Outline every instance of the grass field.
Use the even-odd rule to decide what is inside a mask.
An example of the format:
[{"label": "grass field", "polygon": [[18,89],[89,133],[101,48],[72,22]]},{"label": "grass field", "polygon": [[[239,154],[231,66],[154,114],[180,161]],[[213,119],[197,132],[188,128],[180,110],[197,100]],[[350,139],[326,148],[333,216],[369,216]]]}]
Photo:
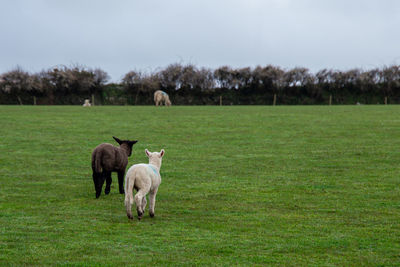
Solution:
[{"label": "grass field", "polygon": [[[249,106],[223,107],[213,106],[157,108],[153,107],[109,106],[85,108],[73,106],[0,106],[0,265],[72,265],[79,266],[110,265],[121,266],[232,265],[255,266],[267,265],[310,266],[400,266],[400,106]],[[94,147],[103,142],[114,143],[112,135],[125,139],[138,139],[128,165],[148,161],[143,149],[158,151],[163,147],[166,152],[161,170],[162,182],[157,197],[156,218],[150,218],[147,212],[141,222],[127,219],[122,196],[118,192],[118,182],[114,173],[111,194],[96,199],[91,175],[90,156]]]}]

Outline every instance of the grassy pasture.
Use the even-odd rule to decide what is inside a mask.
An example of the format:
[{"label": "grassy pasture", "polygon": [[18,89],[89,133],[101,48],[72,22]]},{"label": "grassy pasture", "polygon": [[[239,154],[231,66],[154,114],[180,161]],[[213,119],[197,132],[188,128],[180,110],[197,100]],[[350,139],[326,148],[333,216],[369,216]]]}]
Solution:
[{"label": "grassy pasture", "polygon": [[[212,106],[157,108],[153,107],[111,106],[85,108],[75,106],[0,106],[0,265],[72,265],[76,266],[111,265],[160,265],[225,265],[259,266],[263,265],[384,266],[400,266],[400,106],[246,106],[224,107]],[[162,182],[157,197],[155,218],[150,218],[147,211],[142,221],[128,220],[125,213],[122,195],[118,194],[118,181],[114,173],[111,194],[96,199],[91,175],[90,156],[93,148],[101,142],[115,143],[113,137],[138,139],[128,165],[148,161],[143,150],[158,151],[163,147],[166,152],[161,170]]]}]

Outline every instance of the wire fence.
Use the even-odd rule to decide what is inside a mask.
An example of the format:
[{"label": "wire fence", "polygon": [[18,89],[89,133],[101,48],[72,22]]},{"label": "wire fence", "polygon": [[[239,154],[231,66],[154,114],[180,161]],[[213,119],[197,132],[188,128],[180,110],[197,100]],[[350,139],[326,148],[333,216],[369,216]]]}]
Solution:
[{"label": "wire fence", "polygon": [[[394,96],[347,96],[345,97],[341,96],[337,97],[333,95],[327,95],[316,98],[300,96],[298,97],[285,95],[273,94],[257,97],[253,96],[221,95],[215,94],[193,95],[175,94],[170,96],[173,105],[266,105],[353,105],[400,104],[400,97]],[[6,97],[0,95],[0,104],[13,105],[83,105],[87,99],[93,105],[154,105],[153,94],[146,91],[146,93],[128,95],[124,94],[104,95],[79,95],[57,96],[33,96],[25,95],[11,96],[7,95]]]}]

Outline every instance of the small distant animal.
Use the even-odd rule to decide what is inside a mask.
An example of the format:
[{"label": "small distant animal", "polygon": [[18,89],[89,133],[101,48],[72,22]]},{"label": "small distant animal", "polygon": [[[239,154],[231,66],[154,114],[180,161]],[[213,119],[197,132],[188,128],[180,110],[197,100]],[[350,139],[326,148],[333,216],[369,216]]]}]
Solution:
[{"label": "small distant animal", "polygon": [[86,107],[90,107],[91,106],[91,102],[90,104],[89,99],[85,99],[83,106]]},{"label": "small distant animal", "polygon": [[102,188],[105,181],[106,181],[105,194],[109,194],[112,181],[111,172],[117,172],[118,176],[119,190],[120,194],[124,194],[124,190],[123,181],[126,168],[128,161],[128,157],[131,156],[132,150],[133,145],[138,142],[137,140],[133,141],[129,140],[121,140],[118,138],[113,136],[114,140],[121,146],[117,147],[111,144],[105,143],[99,145],[93,150],[92,155],[92,162],[93,180],[97,199],[101,194]]},{"label": "small distant animal", "polygon": [[[135,164],[128,169],[125,179],[125,203],[127,215],[129,219],[133,219],[131,208],[135,200],[138,217],[140,221],[145,211],[146,204],[147,204],[146,196],[149,192],[149,213],[150,217],[154,217],[155,213],[155,204],[156,196],[161,180],[160,170],[163,157],[165,153],[164,148],[159,152],[150,152],[145,148],[145,152],[149,160],[149,164]],[[133,187],[138,191],[133,199]]]},{"label": "small distant animal", "polygon": [[157,106],[162,105],[164,103],[165,106],[171,106],[171,102],[169,98],[168,94],[163,91],[159,90],[158,90],[154,93],[154,97],[155,105]]}]

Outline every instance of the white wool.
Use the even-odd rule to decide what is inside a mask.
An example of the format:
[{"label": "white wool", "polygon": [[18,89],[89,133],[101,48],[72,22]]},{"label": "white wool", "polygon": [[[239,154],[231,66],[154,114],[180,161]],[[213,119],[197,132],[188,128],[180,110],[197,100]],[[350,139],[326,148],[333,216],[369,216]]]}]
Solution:
[{"label": "white wool", "polygon": [[90,107],[91,105],[89,101],[89,99],[85,99],[83,106],[86,107]]},{"label": "white wool", "polygon": [[[135,200],[139,221],[144,213],[147,202],[146,196],[149,192],[149,213],[152,218],[154,215],[155,201],[158,188],[161,183],[161,179],[160,170],[163,157],[165,153],[163,149],[159,152],[149,152],[146,148],[145,152],[149,159],[149,164],[135,164],[128,169],[125,179],[125,204],[128,218],[133,219],[131,208]],[[133,190],[134,186],[137,190],[135,197],[133,197]]]},{"label": "white wool", "polygon": [[168,95],[164,92],[160,90],[158,90],[154,93],[154,97],[155,105],[158,106],[163,104],[167,106],[171,106],[171,102]]}]

